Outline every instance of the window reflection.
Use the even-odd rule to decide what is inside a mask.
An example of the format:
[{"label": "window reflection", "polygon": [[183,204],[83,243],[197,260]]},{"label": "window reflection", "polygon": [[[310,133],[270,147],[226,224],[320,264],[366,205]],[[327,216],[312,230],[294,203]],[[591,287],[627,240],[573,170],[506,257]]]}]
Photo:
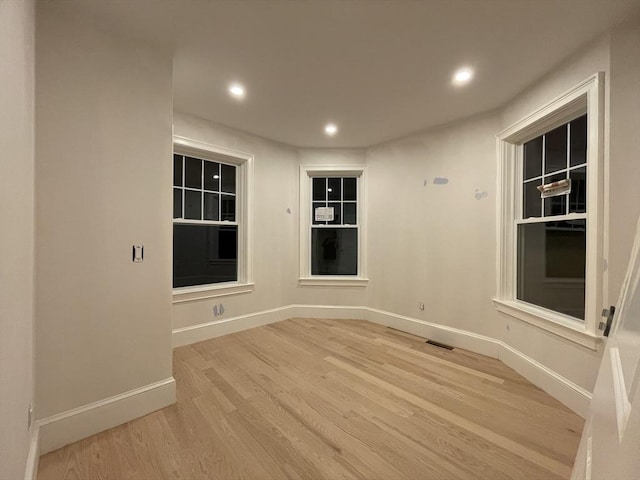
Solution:
[{"label": "window reflection", "polygon": [[522,224],[518,225],[518,272],[517,299],[584,320],[585,308],[585,295],[586,219],[568,221]]}]

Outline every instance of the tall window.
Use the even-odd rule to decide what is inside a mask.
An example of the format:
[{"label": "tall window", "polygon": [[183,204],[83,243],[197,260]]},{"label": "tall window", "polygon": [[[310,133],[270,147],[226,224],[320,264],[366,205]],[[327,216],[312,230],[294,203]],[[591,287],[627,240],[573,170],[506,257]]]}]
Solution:
[{"label": "tall window", "polygon": [[194,298],[203,298],[226,294],[247,292],[253,290],[252,275],[251,229],[252,155],[177,136],[174,136],[173,211],[173,274],[174,302],[188,301]]},{"label": "tall window", "polygon": [[301,166],[300,205],[301,219],[300,284],[343,285],[353,285],[357,286],[366,284],[365,268],[363,214],[364,192],[364,167],[360,166]]},{"label": "tall window", "polygon": [[358,234],[357,211],[357,177],[312,177],[311,271],[311,275],[358,275]]},{"label": "tall window", "polygon": [[182,287],[234,281],[238,280],[238,223],[236,219],[236,166],[180,154],[174,154],[174,186],[173,190],[174,206],[173,218],[174,222],[173,287]]},{"label": "tall window", "polygon": [[501,313],[532,324],[590,348],[597,348],[598,337],[597,326],[602,305],[603,279],[602,213],[603,209],[603,74],[596,74],[502,132],[498,136],[499,218],[497,295],[493,302]]},{"label": "tall window", "polygon": [[583,320],[585,313],[585,280],[587,224],[586,189],[587,167],[587,115],[585,114],[527,142],[522,145],[522,162],[520,166],[521,210],[516,219],[518,259],[517,264],[517,299]]}]

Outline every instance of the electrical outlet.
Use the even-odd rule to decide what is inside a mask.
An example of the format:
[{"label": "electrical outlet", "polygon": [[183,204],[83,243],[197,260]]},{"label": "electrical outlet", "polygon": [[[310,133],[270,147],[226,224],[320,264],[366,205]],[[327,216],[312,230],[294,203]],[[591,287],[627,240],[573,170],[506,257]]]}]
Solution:
[{"label": "electrical outlet", "polygon": [[425,307],[424,302],[418,302],[418,307],[420,311],[424,311]]}]

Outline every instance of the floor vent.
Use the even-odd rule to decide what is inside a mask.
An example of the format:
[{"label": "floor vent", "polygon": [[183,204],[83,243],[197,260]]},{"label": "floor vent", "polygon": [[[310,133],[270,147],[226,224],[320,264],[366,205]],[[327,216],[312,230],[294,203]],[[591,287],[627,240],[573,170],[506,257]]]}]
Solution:
[{"label": "floor vent", "polygon": [[449,350],[453,350],[454,347],[441,343],[431,340],[427,340],[426,343],[431,345],[439,347],[445,349]]}]

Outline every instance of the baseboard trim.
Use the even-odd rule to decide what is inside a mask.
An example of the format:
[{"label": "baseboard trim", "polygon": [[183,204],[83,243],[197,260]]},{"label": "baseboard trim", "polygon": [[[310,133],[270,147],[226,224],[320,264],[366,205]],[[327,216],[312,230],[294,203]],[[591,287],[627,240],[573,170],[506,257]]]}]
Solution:
[{"label": "baseboard trim", "polygon": [[506,365],[513,369],[532,383],[552,396],[583,418],[587,417],[592,397],[591,393],[532,358],[522,353],[501,341],[501,348],[499,359]]},{"label": "baseboard trim", "polygon": [[175,379],[171,377],[166,379],[108,398],[45,418],[37,422],[40,440],[40,453],[44,454],[69,444],[150,413],[175,403],[176,393]]},{"label": "baseboard trim", "polygon": [[36,480],[39,462],[40,453],[39,434],[39,429],[37,424],[33,424],[32,428],[30,446],[26,464],[25,471],[24,480]]},{"label": "baseboard trim", "polygon": [[350,319],[361,320],[365,319],[366,307],[358,306],[336,306],[314,305],[309,305],[295,304],[290,307],[293,309],[294,317],[303,318]]},{"label": "baseboard trim", "polygon": [[214,322],[173,330],[173,347],[185,345],[236,332],[292,318],[362,319],[381,325],[387,326],[453,346],[498,359],[582,417],[586,418],[591,400],[591,393],[559,374],[500,340],[463,330],[373,308],[358,306],[335,306],[295,304],[283,307],[231,318],[218,322]]},{"label": "baseboard trim", "polygon": [[513,369],[532,383],[546,392],[583,418],[587,416],[592,396],[589,392],[573,382],[502,341],[470,332],[432,323],[379,310],[366,308],[365,319],[372,322],[395,328],[456,347],[465,349],[494,358],[500,359],[503,363]]},{"label": "baseboard trim", "polygon": [[182,328],[173,329],[172,342],[174,348],[195,343],[217,337],[284,320],[295,316],[292,306],[286,306],[233,317],[217,321],[204,323]]},{"label": "baseboard trim", "polygon": [[422,320],[404,316],[381,310],[370,308],[365,308],[365,320],[382,325],[402,330],[406,332],[455,347],[461,348],[494,358],[498,358],[501,342],[492,338],[467,331],[433,323]]}]

